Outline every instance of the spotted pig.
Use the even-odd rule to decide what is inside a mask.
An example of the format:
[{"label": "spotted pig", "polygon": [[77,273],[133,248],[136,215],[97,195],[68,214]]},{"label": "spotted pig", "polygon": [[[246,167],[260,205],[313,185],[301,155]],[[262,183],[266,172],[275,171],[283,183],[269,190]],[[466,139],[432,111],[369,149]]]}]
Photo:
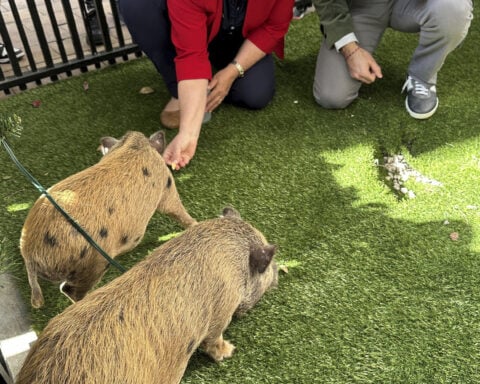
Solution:
[{"label": "spotted pig", "polygon": [[233,315],[243,314],[255,305],[269,288],[276,285],[278,278],[277,267],[273,258],[276,250],[257,229],[244,221],[234,209],[226,208],[222,217],[201,222],[153,251],[151,255],[111,282],[91,292],[83,299],[52,319],[32,347],[17,378],[17,384],[62,383],[96,384],[100,383],[145,384],[175,384],[180,382],[190,358],[196,349],[200,348],[217,362],[232,356],[234,346],[223,338],[223,333],[231,321]]},{"label": "spotted pig", "polygon": [[[100,148],[104,155],[98,163],[57,183],[47,191],[62,208],[70,214],[110,257],[114,257],[132,249],[141,241],[149,221],[156,210],[172,217],[185,227],[196,223],[185,209],[180,199],[171,173],[161,155],[165,146],[165,134],[160,131],[147,138],[141,132],[127,132],[120,141],[110,137],[102,138]],[[44,299],[37,277],[56,282],[63,282],[60,289],[74,302],[82,299],[91,287],[100,280],[109,264],[61,214],[43,194],[35,203],[29,212],[22,230],[20,242],[20,249],[25,263],[32,292],[31,301],[32,306],[37,308],[43,305]]]}]

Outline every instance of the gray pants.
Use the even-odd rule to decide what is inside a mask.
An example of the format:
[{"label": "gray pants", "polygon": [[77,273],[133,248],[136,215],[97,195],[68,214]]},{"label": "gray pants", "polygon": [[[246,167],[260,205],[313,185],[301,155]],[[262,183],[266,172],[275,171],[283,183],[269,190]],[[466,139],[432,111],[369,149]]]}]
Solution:
[{"label": "gray pants", "polygon": [[[361,46],[372,54],[376,48],[385,30],[389,27],[398,31],[410,33],[419,33],[419,43],[409,63],[408,74],[414,78],[430,84],[436,84],[437,74],[449,53],[455,49],[465,37],[470,25],[473,7],[472,0],[351,0],[351,12],[355,33]],[[322,43],[317,59],[313,89],[313,93],[316,101],[325,108],[344,108],[357,98],[362,83],[352,78],[349,73],[344,57],[333,48],[331,49]]]}]

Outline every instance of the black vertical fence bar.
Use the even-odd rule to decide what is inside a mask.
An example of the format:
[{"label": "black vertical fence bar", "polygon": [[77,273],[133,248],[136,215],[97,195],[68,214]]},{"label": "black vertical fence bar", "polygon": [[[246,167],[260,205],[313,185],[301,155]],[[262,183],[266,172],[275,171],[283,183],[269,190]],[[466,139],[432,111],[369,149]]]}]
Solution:
[{"label": "black vertical fence bar", "polygon": [[[77,59],[83,59],[84,55],[77,28],[75,22],[75,18],[71,7],[70,0],[62,0],[62,3],[67,23],[71,36],[73,45]],[[86,67],[82,67],[82,72],[87,71]],[[79,4],[83,4],[83,1],[79,1]]]},{"label": "black vertical fence bar", "polygon": [[[3,16],[0,11],[0,37],[9,32],[6,29],[6,25]],[[4,81],[5,79],[5,77],[3,73],[2,67],[0,65],[0,81]],[[3,43],[3,39],[2,37],[2,41]]]},{"label": "black vertical fence bar", "polygon": [[[115,28],[118,40],[121,47],[125,46],[125,40],[122,28],[121,21],[121,17],[120,11],[118,5],[118,1],[120,0],[110,0],[110,3],[114,20]],[[125,55],[122,57],[124,61],[128,61],[128,57]]]},{"label": "black vertical fence bar", "polygon": [[[68,58],[60,31],[56,15],[52,6],[51,0],[45,0],[45,3],[50,22],[53,30],[56,41],[59,51],[62,62],[64,63],[68,62]],[[71,71],[67,71],[67,75],[71,77]]]},{"label": "black vertical fence bar", "polygon": [[[8,32],[4,18],[3,19],[3,15],[0,20],[0,36],[1,36],[9,57],[12,68],[14,72],[15,76],[21,76],[22,72],[18,63],[18,61],[15,56],[15,54],[10,36]],[[25,85],[23,89],[26,89]]]},{"label": "black vertical fence bar", "polygon": [[[107,24],[106,17],[103,6],[101,0],[94,0],[95,5],[97,14],[97,17],[100,23],[100,26],[102,31],[104,42],[104,46],[106,51],[112,51],[113,48],[109,32],[109,28]],[[109,60],[110,65],[115,63],[115,59],[114,58]]]},{"label": "black vertical fence bar", "polygon": [[[87,8],[86,1],[84,0],[78,0],[80,11],[81,9],[83,23],[87,34],[87,43],[89,43],[91,51],[93,55],[97,53],[97,49],[96,45],[92,43],[93,41],[92,31],[90,27],[90,25],[88,21],[89,20],[89,16],[87,12]],[[97,68],[99,68],[99,64],[98,66],[96,65]]]},{"label": "black vertical fence bar", "polygon": [[[42,23],[34,0],[27,0],[27,4],[34,26],[35,30],[42,52],[45,62],[47,67],[53,67],[54,65],[51,53],[49,47],[48,42],[46,38]],[[56,80],[59,78],[55,75],[51,76],[51,80]]]},{"label": "black vertical fence bar", "polygon": [[[5,76],[3,72],[1,65],[0,68],[0,82],[6,81],[5,80]],[[2,16],[0,12],[0,26],[5,24]],[[7,89],[4,91],[8,94],[10,93],[9,89]],[[0,37],[1,35],[1,30],[0,32]]]},{"label": "black vertical fence bar", "polygon": [[[104,44],[98,48],[91,43],[91,30],[86,11],[85,0],[78,0],[78,9],[75,0],[8,0],[8,6],[3,5],[0,9],[0,40],[4,43],[9,55],[11,67],[7,70],[5,66],[0,67],[0,90],[5,94],[11,94],[14,87],[25,90],[28,83],[35,82],[40,86],[43,79],[49,78],[55,81],[59,79],[57,75],[64,74],[71,76],[73,70],[88,71],[90,65],[100,69],[102,61],[114,65],[117,59],[122,57],[127,61],[130,55],[141,56],[142,52],[134,42],[127,43],[124,34],[125,27],[121,23],[116,0],[109,0],[114,27],[109,28],[107,15],[108,5],[104,8],[101,0],[92,1],[96,11],[96,16],[104,38]],[[23,49],[28,59],[28,65],[19,66],[19,60],[15,58],[14,45],[18,44],[19,37],[23,45],[16,48]],[[10,12],[9,23],[12,16],[16,24],[9,24],[8,29],[2,12]],[[64,16],[68,30],[62,28],[59,19],[60,14]],[[19,9],[23,7],[27,8],[29,15],[20,16]],[[74,53],[70,55],[69,48],[73,48]],[[82,28],[84,24],[86,35]],[[115,29],[117,38],[114,37]],[[29,31],[27,36],[25,30]]]},{"label": "black vertical fence bar", "polygon": [[[23,49],[25,53],[29,63],[30,69],[33,72],[37,70],[37,67],[32,50],[23,25],[22,20],[19,13],[16,5],[15,0],[9,0],[9,5],[13,16],[23,45],[22,49]],[[36,81],[37,84],[40,84],[40,81]]]},{"label": "black vertical fence bar", "polygon": [[110,4],[114,21],[115,29],[119,43],[120,47],[125,45],[125,41],[120,20],[121,16],[119,12],[118,5],[118,0],[110,0]]},{"label": "black vertical fence bar", "polygon": [[[94,44],[93,32],[91,28],[90,22],[90,18],[98,18],[98,14],[97,10],[95,3],[91,3],[89,0],[89,5],[95,8],[94,15],[88,15],[87,10],[87,4],[86,0],[79,0],[84,22],[87,33],[87,39],[90,46],[91,51],[93,55],[97,54],[97,47],[95,43]],[[101,63],[96,61],[95,66],[97,69],[101,67]]]}]

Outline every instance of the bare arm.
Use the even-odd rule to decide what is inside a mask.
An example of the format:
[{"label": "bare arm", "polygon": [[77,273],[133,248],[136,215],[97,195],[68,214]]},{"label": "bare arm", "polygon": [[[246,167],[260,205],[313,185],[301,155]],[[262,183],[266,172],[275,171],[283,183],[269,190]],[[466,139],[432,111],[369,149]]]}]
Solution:
[{"label": "bare arm", "polygon": [[181,114],[179,132],[169,144],[163,154],[166,163],[172,165],[172,169],[178,169],[186,166],[195,154],[206,104],[208,79],[195,79],[193,80],[183,80],[178,83],[178,89]]},{"label": "bare arm", "polygon": [[[202,122],[205,110],[211,111],[220,105],[230,90],[232,84],[239,76],[239,71],[233,64],[229,64],[224,68],[216,73],[209,84],[207,79],[180,80],[178,84],[179,100],[181,114],[179,132],[166,148],[163,154],[165,161],[175,169],[185,167],[193,157],[195,153],[201,129]],[[265,56],[265,53],[248,40],[245,40],[238,52],[235,59],[246,71]],[[207,101],[207,90],[211,90]]]}]

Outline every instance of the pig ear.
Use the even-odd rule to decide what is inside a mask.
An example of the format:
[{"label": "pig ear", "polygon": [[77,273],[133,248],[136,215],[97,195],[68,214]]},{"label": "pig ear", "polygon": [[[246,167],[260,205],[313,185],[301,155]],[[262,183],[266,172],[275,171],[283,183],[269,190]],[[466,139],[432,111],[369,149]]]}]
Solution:
[{"label": "pig ear", "polygon": [[162,154],[165,148],[166,144],[165,134],[164,131],[158,131],[150,136],[149,140],[152,147],[156,150],[161,154]]},{"label": "pig ear", "polygon": [[249,264],[251,273],[253,274],[257,272],[261,274],[265,271],[271,262],[275,253],[277,248],[275,245],[268,244],[263,246],[257,246],[251,247],[250,252]]},{"label": "pig ear", "polygon": [[239,212],[232,207],[226,207],[223,209],[222,216],[223,217],[235,217],[241,219],[241,216]]},{"label": "pig ear", "polygon": [[98,148],[98,150],[103,154],[101,155],[106,155],[113,146],[119,142],[120,141],[112,137],[102,137],[100,140],[100,145]]}]

